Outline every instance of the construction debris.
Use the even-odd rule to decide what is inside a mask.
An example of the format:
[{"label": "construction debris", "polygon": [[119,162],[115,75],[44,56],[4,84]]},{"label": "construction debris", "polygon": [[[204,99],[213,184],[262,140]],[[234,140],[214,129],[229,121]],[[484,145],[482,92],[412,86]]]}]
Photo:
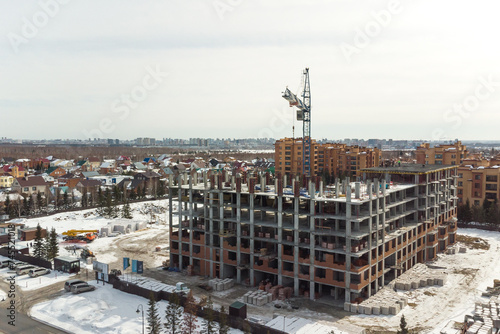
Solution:
[{"label": "construction debris", "polygon": [[[466,334],[493,334],[500,333],[500,280],[494,280],[494,287],[487,287],[488,293],[485,295],[491,296],[489,301],[484,303],[475,302],[475,307],[474,316],[467,315],[465,316],[464,327]],[[485,296],[484,292],[482,296]]]}]

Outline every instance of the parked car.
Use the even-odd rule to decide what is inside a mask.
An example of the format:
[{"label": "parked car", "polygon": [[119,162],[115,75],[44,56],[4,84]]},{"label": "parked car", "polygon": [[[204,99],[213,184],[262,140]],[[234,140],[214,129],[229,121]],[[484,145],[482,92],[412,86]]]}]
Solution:
[{"label": "parked car", "polygon": [[10,260],[5,260],[0,262],[0,268],[2,268],[9,267],[11,263],[14,263],[14,261],[9,259]]},{"label": "parked car", "polygon": [[9,269],[14,270],[19,266],[28,265],[28,263],[20,261],[13,260],[8,260],[4,261],[3,260],[2,264],[7,261],[9,261],[10,261],[8,265]]},{"label": "parked car", "polygon": [[33,269],[37,268],[36,266],[32,265],[24,265],[20,266],[17,266],[16,271],[17,275],[19,275],[19,276],[27,274],[31,269]]},{"label": "parked car", "polygon": [[43,275],[49,274],[52,271],[46,268],[35,268],[30,270],[29,269],[28,275],[31,277],[37,277]]},{"label": "parked car", "polygon": [[77,294],[82,292],[93,291],[97,288],[96,287],[87,283],[81,283],[79,284],[75,284],[71,287],[71,291],[73,294]]},{"label": "parked car", "polygon": [[73,285],[77,284],[86,283],[85,281],[77,279],[73,279],[65,282],[64,289],[68,292],[70,292]]}]

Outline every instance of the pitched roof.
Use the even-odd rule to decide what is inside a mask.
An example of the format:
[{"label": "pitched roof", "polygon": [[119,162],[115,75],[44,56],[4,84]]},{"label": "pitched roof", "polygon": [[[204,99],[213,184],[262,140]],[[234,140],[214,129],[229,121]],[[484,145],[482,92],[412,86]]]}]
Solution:
[{"label": "pitched roof", "polygon": [[31,176],[33,177],[25,178],[16,178],[16,179],[19,183],[21,187],[40,186],[42,186],[47,185],[47,184],[44,178],[40,176]]},{"label": "pitched roof", "polygon": [[92,157],[88,158],[88,161],[91,162],[101,162],[99,161],[101,160],[96,157]]},{"label": "pitched roof", "polygon": [[98,180],[92,179],[84,179],[79,182],[79,186],[80,185],[84,187],[94,187],[102,185],[100,184],[102,183]]},{"label": "pitched roof", "polygon": [[101,175],[96,171],[89,171],[85,172],[82,172],[82,175],[87,178],[90,177],[97,176]]}]

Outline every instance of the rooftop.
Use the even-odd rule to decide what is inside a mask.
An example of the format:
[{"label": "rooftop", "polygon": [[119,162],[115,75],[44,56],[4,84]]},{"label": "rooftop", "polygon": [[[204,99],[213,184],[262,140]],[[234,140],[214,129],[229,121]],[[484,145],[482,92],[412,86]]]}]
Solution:
[{"label": "rooftop", "polygon": [[360,169],[361,172],[374,173],[379,173],[402,174],[426,174],[434,172],[439,171],[456,168],[459,166],[449,165],[444,165],[422,164],[402,164],[401,166],[393,167],[376,167],[370,168]]}]

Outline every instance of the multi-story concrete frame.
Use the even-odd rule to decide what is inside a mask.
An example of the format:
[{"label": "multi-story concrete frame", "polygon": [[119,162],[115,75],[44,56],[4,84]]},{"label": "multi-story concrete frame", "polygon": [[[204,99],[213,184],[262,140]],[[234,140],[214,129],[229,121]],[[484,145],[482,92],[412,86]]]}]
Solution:
[{"label": "multi-story concrete frame", "polygon": [[[409,165],[409,167],[373,168],[363,170],[364,182],[336,182],[333,187],[323,187],[322,181],[310,182],[308,191],[301,189],[297,181],[288,182],[286,177],[273,180],[267,175],[258,178],[223,175],[203,176],[203,180],[193,177],[181,176],[175,186],[170,178],[170,254],[171,265],[184,269],[190,265],[195,274],[221,278],[234,277],[238,283],[253,286],[268,278],[272,283],[293,287],[295,295],[309,295],[311,299],[326,295],[348,302],[371,296],[388,282],[417,263],[433,259],[437,253],[455,242],[456,225],[454,219],[456,212],[455,175],[457,167]],[[370,176],[379,176],[371,181]],[[174,199],[174,192],[180,195]]]}]

